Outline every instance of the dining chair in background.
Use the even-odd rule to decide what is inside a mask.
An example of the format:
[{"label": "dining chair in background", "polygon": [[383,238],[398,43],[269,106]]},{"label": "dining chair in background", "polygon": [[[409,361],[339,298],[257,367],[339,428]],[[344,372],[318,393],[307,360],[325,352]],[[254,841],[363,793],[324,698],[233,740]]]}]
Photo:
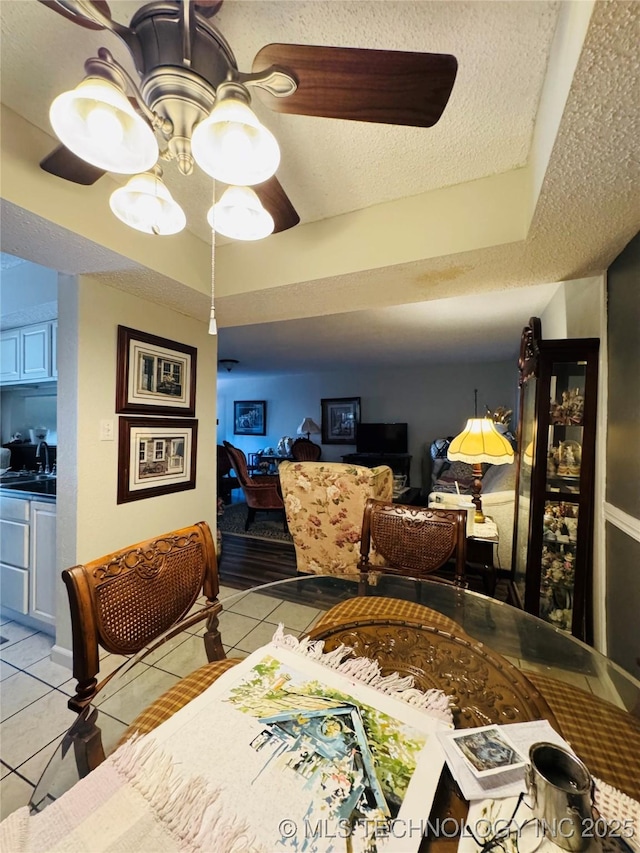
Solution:
[{"label": "dining chair in background", "polygon": [[451,559],[455,559],[454,584],[466,588],[466,510],[424,508],[398,504],[388,501],[369,499],[364,506],[359,567],[362,576],[380,567],[379,558],[373,566],[370,553],[375,549],[377,557],[381,558],[385,573],[400,574],[417,578],[429,577],[437,581],[452,583],[449,579],[435,573],[446,565]]},{"label": "dining chair in background", "polygon": [[129,656],[138,652],[185,617],[202,593],[207,599],[207,606],[199,618],[207,618],[204,640],[207,657],[210,661],[224,659],[225,655],[218,628],[219,590],[216,551],[209,526],[203,521],[191,526],[175,530],[132,545],[87,563],[64,570],[61,575],[67,588],[71,612],[73,655],[73,676],[77,680],[76,693],[68,702],[68,707],[80,713],[92,700],[98,690],[99,646],[113,654]]},{"label": "dining chair in background", "polygon": [[279,473],[289,529],[294,543],[298,572],[321,574],[352,574],[357,577],[362,519],[365,502],[370,497],[391,500],[393,491],[392,469],[385,465],[372,468],[343,463],[282,461],[279,466]]},{"label": "dining chair in background", "polygon": [[282,516],[285,529],[286,525],[284,506],[280,485],[279,475],[261,475],[253,477],[249,474],[246,457],[243,451],[224,440],[223,444],[227,451],[233,468],[244,494],[248,509],[247,518],[245,524],[245,532],[254,521],[257,512],[279,512]]},{"label": "dining chair in background", "polygon": [[293,443],[291,447],[291,455],[295,461],[312,461],[316,462],[320,460],[321,454],[321,447],[310,440],[306,438],[298,438]]}]

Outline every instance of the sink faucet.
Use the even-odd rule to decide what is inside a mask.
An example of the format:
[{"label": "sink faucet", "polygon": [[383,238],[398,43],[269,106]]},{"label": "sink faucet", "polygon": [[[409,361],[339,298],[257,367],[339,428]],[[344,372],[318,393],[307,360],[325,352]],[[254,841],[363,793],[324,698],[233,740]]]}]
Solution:
[{"label": "sink faucet", "polygon": [[49,449],[47,443],[44,441],[40,441],[37,447],[35,458],[38,460],[42,460],[42,452],[44,449],[44,474],[50,474],[49,459]]}]

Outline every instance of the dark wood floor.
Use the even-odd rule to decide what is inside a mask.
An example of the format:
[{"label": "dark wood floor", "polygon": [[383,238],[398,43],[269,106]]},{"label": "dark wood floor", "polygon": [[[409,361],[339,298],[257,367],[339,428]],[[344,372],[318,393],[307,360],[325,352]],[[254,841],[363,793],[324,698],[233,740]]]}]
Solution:
[{"label": "dark wood floor", "polygon": [[297,573],[295,552],[292,544],[275,540],[259,539],[227,533],[222,533],[222,549],[219,565],[220,580],[223,584],[236,589],[245,589],[262,584],[294,577]]},{"label": "dark wood floor", "polygon": [[[222,533],[222,549],[219,565],[220,580],[226,586],[241,590],[268,583],[296,577],[297,573],[294,545],[275,540],[253,538],[227,533]],[[494,598],[504,601],[508,601],[508,585],[505,580],[499,579]],[[470,588],[480,592],[484,591],[480,577],[469,576]],[[279,594],[285,597],[280,589]]]}]

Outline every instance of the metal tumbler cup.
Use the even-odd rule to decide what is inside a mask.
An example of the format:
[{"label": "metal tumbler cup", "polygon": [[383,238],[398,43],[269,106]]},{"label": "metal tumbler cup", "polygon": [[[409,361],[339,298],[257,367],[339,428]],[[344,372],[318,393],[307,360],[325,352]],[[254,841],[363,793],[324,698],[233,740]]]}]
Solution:
[{"label": "metal tumbler cup", "polygon": [[569,751],[552,743],[539,742],[530,746],[527,773],[527,787],[533,802],[533,810],[546,835],[558,846],[573,853],[586,850],[592,840],[592,833],[587,832],[592,820],[592,778],[585,764]]}]

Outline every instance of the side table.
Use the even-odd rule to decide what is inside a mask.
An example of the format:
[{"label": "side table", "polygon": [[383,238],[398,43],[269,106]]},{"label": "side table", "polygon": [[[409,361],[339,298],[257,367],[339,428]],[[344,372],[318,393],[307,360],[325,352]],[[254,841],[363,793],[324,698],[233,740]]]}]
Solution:
[{"label": "side table", "polygon": [[497,570],[494,557],[499,540],[497,536],[487,538],[476,535],[467,536],[467,563],[482,574],[482,579],[486,594],[492,597],[494,596],[497,582]]}]

